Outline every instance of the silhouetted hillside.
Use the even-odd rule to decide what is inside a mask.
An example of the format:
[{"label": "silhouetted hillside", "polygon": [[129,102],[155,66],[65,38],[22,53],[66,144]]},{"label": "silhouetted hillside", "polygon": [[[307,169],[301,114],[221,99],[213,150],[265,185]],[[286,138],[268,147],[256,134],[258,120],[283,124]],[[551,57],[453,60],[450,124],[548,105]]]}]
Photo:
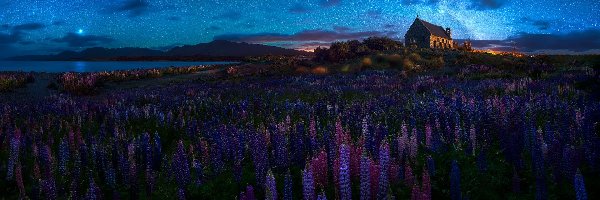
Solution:
[{"label": "silhouetted hillside", "polygon": [[183,60],[210,60],[226,58],[238,58],[250,56],[279,55],[306,55],[311,53],[284,48],[257,44],[240,43],[221,40],[217,40],[209,43],[203,43],[195,45],[188,45],[174,48],[165,52],[146,48],[116,48],[112,49],[99,47],[89,48],[80,52],[70,51],[66,51],[53,55],[34,55],[20,56],[9,58],[9,60],[42,60],[53,61],[76,60]]},{"label": "silhouetted hillside", "polygon": [[256,44],[240,43],[222,40],[216,40],[209,43],[203,43],[192,46],[188,45],[180,47],[176,47],[168,51],[166,55],[173,56],[214,56],[221,57],[219,56],[241,57],[252,56],[275,55],[304,55],[308,53],[300,51],[278,47]]}]

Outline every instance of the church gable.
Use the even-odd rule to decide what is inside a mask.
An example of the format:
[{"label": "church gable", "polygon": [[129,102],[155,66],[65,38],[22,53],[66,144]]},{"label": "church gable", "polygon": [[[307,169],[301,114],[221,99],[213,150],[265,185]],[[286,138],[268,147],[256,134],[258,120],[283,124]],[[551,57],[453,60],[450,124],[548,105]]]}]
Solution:
[{"label": "church gable", "polygon": [[450,27],[445,29],[440,26],[432,24],[417,17],[405,35],[405,44],[408,46],[415,46],[421,48],[436,48],[451,49],[457,47],[452,40]]}]

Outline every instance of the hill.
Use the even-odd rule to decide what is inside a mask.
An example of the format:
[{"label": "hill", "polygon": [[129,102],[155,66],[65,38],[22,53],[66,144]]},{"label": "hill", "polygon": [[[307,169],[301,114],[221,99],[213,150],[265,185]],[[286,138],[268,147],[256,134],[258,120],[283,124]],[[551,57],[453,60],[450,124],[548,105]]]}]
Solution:
[{"label": "hill", "polygon": [[258,44],[240,43],[222,40],[216,40],[209,43],[202,43],[194,45],[187,45],[173,48],[166,51],[155,50],[147,48],[105,48],[99,47],[89,48],[79,52],[73,51],[66,51],[53,55],[32,55],[20,56],[8,58],[8,60],[25,60],[48,61],[88,60],[180,60],[203,60],[226,59],[239,58],[251,56],[280,55],[306,55],[311,53],[296,50]]}]

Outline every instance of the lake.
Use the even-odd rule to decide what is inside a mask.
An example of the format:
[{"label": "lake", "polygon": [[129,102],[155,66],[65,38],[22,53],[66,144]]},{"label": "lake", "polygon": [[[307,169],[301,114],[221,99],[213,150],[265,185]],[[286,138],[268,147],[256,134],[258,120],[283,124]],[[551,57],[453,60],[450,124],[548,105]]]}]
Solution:
[{"label": "lake", "polygon": [[233,64],[237,62],[188,62],[166,61],[148,62],[150,61],[71,61],[0,61],[0,71],[47,72],[53,73],[64,72],[88,72],[111,71],[120,70],[137,69],[160,68],[173,66],[177,67],[206,65]]}]

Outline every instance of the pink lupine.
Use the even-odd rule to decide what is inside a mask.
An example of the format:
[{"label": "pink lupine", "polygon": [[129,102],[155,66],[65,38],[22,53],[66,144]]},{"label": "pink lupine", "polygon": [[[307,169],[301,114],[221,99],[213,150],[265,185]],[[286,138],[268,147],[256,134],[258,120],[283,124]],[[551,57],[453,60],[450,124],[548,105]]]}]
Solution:
[{"label": "pink lupine", "polygon": [[405,174],[404,178],[405,184],[406,186],[410,186],[414,184],[415,183],[414,176],[412,169],[413,168],[409,165],[411,164],[406,163],[405,166]]},{"label": "pink lupine", "polygon": [[428,122],[425,126],[425,145],[427,149],[431,149],[432,143],[432,128]]},{"label": "pink lupine", "polygon": [[422,194],[419,187],[415,184],[412,186],[411,193],[411,200],[422,200]]},{"label": "pink lupine", "polygon": [[474,155],[475,153],[477,148],[476,133],[475,127],[474,124],[471,124],[471,126],[469,132],[470,141],[472,146],[472,151]]},{"label": "pink lupine", "polygon": [[418,152],[418,147],[417,134],[416,129],[413,128],[412,133],[410,137],[410,142],[409,147],[410,145],[409,152],[411,153],[409,153],[411,160],[415,160]]},{"label": "pink lupine", "polygon": [[431,188],[431,181],[429,173],[427,169],[425,168],[423,169],[422,182],[421,191],[422,195],[421,199],[424,200],[430,200],[432,199]]},{"label": "pink lupine", "polygon": [[327,164],[327,154],[324,150],[319,152],[316,156],[310,163],[312,170],[312,172],[315,176],[314,180],[316,185],[325,186],[327,185],[328,173],[327,174],[328,169]]}]

